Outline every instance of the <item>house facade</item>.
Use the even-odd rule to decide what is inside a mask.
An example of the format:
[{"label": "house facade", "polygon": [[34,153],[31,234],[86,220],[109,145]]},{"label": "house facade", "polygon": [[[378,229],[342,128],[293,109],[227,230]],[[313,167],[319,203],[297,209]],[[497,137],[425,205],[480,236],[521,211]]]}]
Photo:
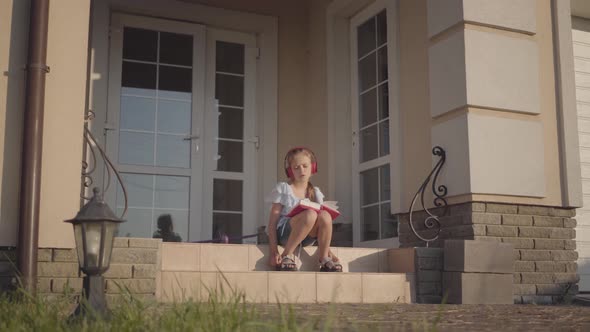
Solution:
[{"label": "house facade", "polygon": [[[588,120],[587,76],[590,71],[590,6],[583,1],[533,0],[361,0],[284,1],[186,0],[62,0],[50,2],[47,44],[48,71],[45,85],[42,161],[39,206],[39,248],[74,248],[72,227],[62,221],[73,217],[80,207],[84,183],[105,189],[105,199],[118,215],[127,210],[118,237],[151,238],[157,230],[158,216],[170,214],[176,231],[185,242],[206,241],[223,233],[240,243],[253,243],[255,238],[241,238],[255,233],[267,222],[269,205],[264,198],[277,181],[285,181],[283,155],[292,146],[307,146],[315,152],[320,167],[312,182],[341,206],[340,229],[350,234],[352,246],[386,248],[425,245],[408,230],[408,211],[415,193],[438,160],[431,152],[434,145],[444,148],[447,159],[436,182],[449,188],[445,198],[451,211],[441,219],[439,247],[444,239],[491,240],[512,243],[515,249],[515,294],[522,296],[554,296],[566,285],[578,285],[581,291],[590,291],[590,220],[583,204],[590,193],[587,183]],[[18,246],[19,202],[23,133],[29,1],[4,1],[0,10],[0,68],[0,149],[1,180],[0,203],[0,247],[8,249]],[[122,189],[99,157],[90,184],[81,174],[82,160],[93,166],[91,151],[83,139],[85,125],[119,171],[129,196],[126,203]],[[432,207],[432,193],[427,193],[427,207]]]}]

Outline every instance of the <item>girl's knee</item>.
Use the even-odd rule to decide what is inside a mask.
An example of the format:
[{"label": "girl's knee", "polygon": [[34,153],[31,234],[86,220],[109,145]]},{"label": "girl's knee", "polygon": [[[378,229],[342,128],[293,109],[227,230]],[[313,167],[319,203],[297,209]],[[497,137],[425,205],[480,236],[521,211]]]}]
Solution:
[{"label": "girl's knee", "polygon": [[332,222],[332,218],[330,214],[326,211],[323,210],[319,212],[318,216],[318,220],[320,223],[327,224],[329,223],[330,225]]}]

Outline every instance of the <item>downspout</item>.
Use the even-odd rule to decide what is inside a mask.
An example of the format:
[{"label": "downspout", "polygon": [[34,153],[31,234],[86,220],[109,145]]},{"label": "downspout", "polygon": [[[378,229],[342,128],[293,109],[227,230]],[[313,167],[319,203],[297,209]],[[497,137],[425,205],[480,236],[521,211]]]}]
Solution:
[{"label": "downspout", "polygon": [[45,78],[50,69],[46,63],[48,26],[49,0],[31,0],[28,47],[28,56],[26,70],[26,82],[22,158],[22,172],[21,176],[19,220],[17,255],[18,261],[18,268],[21,275],[23,287],[32,295],[36,294],[39,221],[39,216],[42,152],[43,125],[45,86]]}]

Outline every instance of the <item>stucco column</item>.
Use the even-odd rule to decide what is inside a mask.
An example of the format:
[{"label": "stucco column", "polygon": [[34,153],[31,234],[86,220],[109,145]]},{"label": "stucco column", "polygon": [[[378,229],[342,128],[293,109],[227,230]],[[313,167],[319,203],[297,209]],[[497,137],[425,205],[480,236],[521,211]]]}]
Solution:
[{"label": "stucco column", "polygon": [[49,15],[47,62],[52,69],[46,80],[45,119],[43,131],[43,148],[40,217],[39,247],[60,248],[73,248],[75,244],[71,225],[64,223],[63,220],[72,218],[79,209],[80,200],[79,196],[81,182],[80,178],[82,155],[82,138],[84,119],[87,72],[87,54],[90,0],[60,0],[52,3]]}]

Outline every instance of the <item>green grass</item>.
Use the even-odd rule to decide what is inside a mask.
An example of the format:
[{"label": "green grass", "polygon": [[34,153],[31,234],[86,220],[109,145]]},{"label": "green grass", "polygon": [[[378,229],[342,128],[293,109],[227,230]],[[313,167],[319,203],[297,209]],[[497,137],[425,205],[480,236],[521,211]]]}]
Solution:
[{"label": "green grass", "polygon": [[255,306],[247,304],[243,295],[235,294],[214,293],[206,302],[188,302],[168,304],[138,300],[126,291],[118,302],[112,305],[105,318],[90,312],[85,316],[72,318],[70,315],[77,306],[77,296],[70,294],[62,294],[53,298],[33,297],[20,289],[14,292],[0,294],[0,331],[38,331],[42,332],[81,331],[237,331],[297,331],[318,330],[318,322],[302,323],[297,321],[291,306],[279,305],[272,315],[261,316]]}]

